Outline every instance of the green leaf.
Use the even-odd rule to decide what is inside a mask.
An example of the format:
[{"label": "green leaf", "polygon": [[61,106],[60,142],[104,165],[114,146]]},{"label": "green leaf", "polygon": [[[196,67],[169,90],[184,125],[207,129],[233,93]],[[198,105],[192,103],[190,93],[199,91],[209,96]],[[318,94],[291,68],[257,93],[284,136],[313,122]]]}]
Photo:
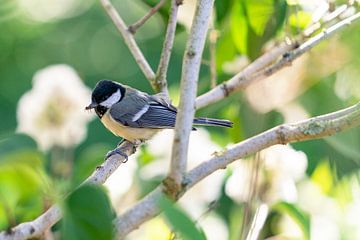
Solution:
[{"label": "green leaf", "polygon": [[245,14],[245,10],[243,6],[244,5],[239,2],[241,1],[236,1],[231,12],[230,18],[231,26],[230,24],[231,32],[234,44],[240,53],[247,54],[247,50],[248,30],[248,24],[247,19]]},{"label": "green leaf", "polygon": [[309,215],[304,212],[296,206],[296,205],[285,202],[280,202],[274,206],[274,209],[277,210],[282,213],[287,214],[297,223],[302,230],[303,231],[304,239],[310,239],[310,219]]},{"label": "green leaf", "polygon": [[263,35],[267,24],[271,16],[272,16],[274,12],[275,2],[277,1],[271,0],[262,0],[252,1],[246,0],[245,3],[248,18],[249,26],[252,28],[256,35],[260,36]]},{"label": "green leaf", "polygon": [[218,71],[222,71],[222,67],[225,62],[233,61],[237,54],[237,49],[234,45],[233,41],[233,37],[231,29],[231,23],[229,19],[226,19],[221,26],[221,33],[216,45],[216,61],[217,69]]},{"label": "green leaf", "polygon": [[12,218],[19,222],[28,221],[40,214],[43,209],[44,200],[45,196],[44,192],[46,189],[47,178],[43,170],[43,156],[36,151],[26,150],[20,150],[0,157],[0,174],[1,178],[0,185],[0,229],[8,228],[10,223],[8,220]]},{"label": "green leaf", "polygon": [[159,199],[159,206],[164,212],[165,217],[169,223],[174,229],[174,230],[179,232],[184,239],[189,240],[206,240],[205,234],[202,230],[197,228],[196,225],[186,213],[177,207],[167,198],[163,197]]},{"label": "green leaf", "polygon": [[238,1],[234,3],[233,11],[231,13],[231,29],[234,43],[240,53],[248,55],[251,59],[255,59],[261,52],[262,46],[275,35],[282,26],[285,20],[287,5],[285,0],[260,0],[256,1],[248,0]]},{"label": "green leaf", "polygon": [[216,17],[217,22],[218,22],[222,21],[229,13],[230,8],[231,10],[232,1],[230,0],[223,0],[219,1],[215,1],[215,5]]},{"label": "green leaf", "polygon": [[101,188],[94,185],[83,185],[69,196],[65,203],[65,207],[62,231],[62,239],[70,240],[74,239],[85,239],[89,240],[94,239],[110,240],[113,236],[112,219],[113,221],[113,213],[107,196]]},{"label": "green leaf", "polygon": [[0,158],[1,158],[10,153],[19,151],[21,149],[35,149],[37,148],[36,144],[33,139],[26,135],[22,134],[13,134],[9,136],[1,136],[0,141]]},{"label": "green leaf", "polygon": [[290,26],[294,29],[298,31],[300,29],[305,29],[311,22],[312,17],[310,13],[308,12],[302,11],[300,10],[290,15],[288,19]]}]

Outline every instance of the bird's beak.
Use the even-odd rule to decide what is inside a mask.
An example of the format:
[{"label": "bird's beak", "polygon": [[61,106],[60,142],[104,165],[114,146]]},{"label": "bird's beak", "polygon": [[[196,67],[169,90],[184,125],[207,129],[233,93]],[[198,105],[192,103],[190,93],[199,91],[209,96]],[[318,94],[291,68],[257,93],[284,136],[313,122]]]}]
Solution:
[{"label": "bird's beak", "polygon": [[91,102],[90,105],[86,106],[85,109],[85,110],[89,110],[97,107],[99,105],[97,103],[93,102]]}]

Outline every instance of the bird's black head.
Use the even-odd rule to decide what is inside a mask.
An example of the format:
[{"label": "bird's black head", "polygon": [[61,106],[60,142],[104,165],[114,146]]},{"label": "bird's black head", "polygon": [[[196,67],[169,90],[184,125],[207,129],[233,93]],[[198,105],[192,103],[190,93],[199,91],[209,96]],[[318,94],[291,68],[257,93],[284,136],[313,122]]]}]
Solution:
[{"label": "bird's black head", "polygon": [[87,111],[89,109],[95,109],[95,110],[100,119],[111,106],[112,105],[120,101],[123,97],[125,93],[125,89],[121,84],[108,80],[100,80],[96,85],[92,93],[92,100],[90,105],[86,107]]},{"label": "bird's black head", "polygon": [[108,80],[100,80],[96,85],[92,93],[92,102],[94,102],[98,104],[105,101],[115,93],[116,93],[119,89],[122,96],[125,90],[121,85],[115,82]]}]

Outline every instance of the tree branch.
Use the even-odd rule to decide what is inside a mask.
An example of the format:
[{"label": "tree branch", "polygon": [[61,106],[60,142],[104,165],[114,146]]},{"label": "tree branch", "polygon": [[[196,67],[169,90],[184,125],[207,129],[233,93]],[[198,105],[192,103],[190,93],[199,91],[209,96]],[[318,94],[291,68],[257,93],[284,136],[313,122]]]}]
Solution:
[{"label": "tree branch", "polygon": [[[215,88],[197,98],[196,103],[196,108],[201,108],[218,101],[226,97],[233,92],[244,89],[251,84],[255,82],[263,79],[273,74],[283,68],[292,64],[290,63],[322,41],[350,24],[354,21],[360,18],[360,12],[359,12],[337,23],[306,41],[297,48],[289,52],[286,52],[298,44],[290,45],[283,44],[265,54],[246,67],[244,70],[233,77],[229,80],[221,84]],[[283,55],[281,59],[270,66],[266,68],[266,66],[278,58],[281,54]]]},{"label": "tree branch", "polygon": [[238,159],[249,155],[276,144],[283,144],[319,138],[332,135],[336,133],[360,125],[360,102],[346,109],[345,109],[332,113],[308,119],[297,123],[281,125],[241,142],[237,144],[223,154],[214,157],[208,161],[204,162],[189,172],[187,178],[190,183],[188,186],[190,187],[218,169],[222,169],[232,162]]},{"label": "tree branch", "polygon": [[169,173],[167,180],[169,191],[177,192],[177,189],[181,189],[182,177],[186,170],[189,137],[192,127],[195,111],[195,101],[197,90],[197,85],[202,55],[203,51],[210,19],[213,7],[214,0],[198,0],[195,13],[183,59],[180,100],[176,121],[174,138],[173,142],[172,155]]},{"label": "tree branch", "polygon": [[[47,230],[61,219],[62,215],[60,207],[56,204],[51,207],[44,213],[34,220],[29,222],[22,223],[8,231],[0,232],[0,240],[23,240],[31,238],[37,238],[41,237],[46,230]],[[107,179],[121,164],[125,158],[119,155],[115,155],[106,160],[102,165],[97,167],[96,169],[81,185],[89,183],[99,185],[104,183]],[[120,147],[123,152],[129,156],[134,153],[134,145],[126,140]]]},{"label": "tree branch", "polygon": [[[332,113],[312,118],[299,122],[291,124],[284,124],[276,127],[239,143],[222,153],[218,153],[213,157],[207,161],[199,165],[190,171],[184,176],[181,189],[175,195],[177,200],[188,190],[203,179],[211,174],[215,171],[221,169],[225,169],[227,165],[236,160],[248,156],[273,145],[321,138],[326,136],[330,136],[334,134],[360,125],[360,102],[351,107]],[[136,229],[143,223],[151,219],[160,213],[157,203],[157,200],[161,197],[168,194],[166,186],[162,185],[154,190],[144,198],[123,214],[118,217],[114,222],[118,233],[119,238],[122,238],[132,231]]]},{"label": "tree branch", "polygon": [[132,32],[130,33],[135,34],[138,29],[152,16],[163,6],[166,1],[167,0],[160,0],[154,7],[150,9],[151,10],[140,19],[136,22],[132,24],[128,27],[129,32]]},{"label": "tree branch", "polygon": [[181,3],[182,5],[182,1],[176,0],[172,0],[171,5],[170,13],[169,17],[168,24],[162,51],[160,60],[156,74],[156,81],[155,79],[157,89],[156,90],[164,93],[168,96],[167,82],[166,80],[168,67],[170,59],[174,41],[177,22],[177,18],[178,8]]},{"label": "tree branch", "polygon": [[156,90],[155,78],[155,74],[151,68],[149,64],[145,58],[142,52],[138,46],[135,40],[133,35],[129,32],[125,23],[119,14],[109,0],[100,0],[101,3],[105,10],[112,20],[118,30],[121,34],[125,42],[140,68],[145,76],[150,82],[154,90],[155,88]]}]

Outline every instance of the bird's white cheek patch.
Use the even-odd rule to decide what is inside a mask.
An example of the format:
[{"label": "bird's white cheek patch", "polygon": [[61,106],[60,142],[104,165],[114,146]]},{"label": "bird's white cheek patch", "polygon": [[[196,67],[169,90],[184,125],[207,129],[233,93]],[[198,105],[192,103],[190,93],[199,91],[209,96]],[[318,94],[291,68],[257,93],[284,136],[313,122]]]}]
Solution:
[{"label": "bird's white cheek patch", "polygon": [[102,106],[109,108],[114,104],[118,102],[121,98],[121,93],[119,88],[117,91],[118,92],[113,93],[109,98],[99,104]]}]

